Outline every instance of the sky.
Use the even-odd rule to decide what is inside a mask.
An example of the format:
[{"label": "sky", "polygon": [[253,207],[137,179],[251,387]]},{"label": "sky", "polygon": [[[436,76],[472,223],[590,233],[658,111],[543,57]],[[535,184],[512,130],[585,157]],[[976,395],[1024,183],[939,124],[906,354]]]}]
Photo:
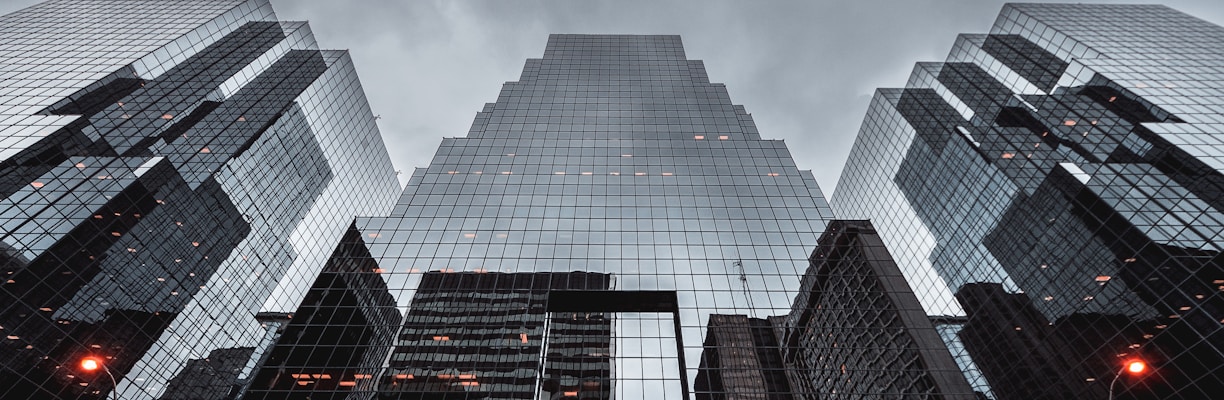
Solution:
[{"label": "sky", "polygon": [[[1004,2],[991,0],[733,1],[723,0],[649,1],[629,0],[597,1],[521,0],[517,1],[393,0],[271,0],[281,20],[309,20],[321,48],[350,50],[372,108],[402,181],[417,167],[427,166],[442,138],[464,136],[483,103],[495,101],[503,82],[517,80],[526,58],[541,58],[549,33],[681,34],[689,58],[704,60],[711,82],[725,83],[733,102],[748,108],[763,138],[784,139],[801,169],[811,169],[827,196],[831,195],[875,88],[903,86],[916,61],[943,61],[959,33],[986,33]],[[1218,24],[1224,24],[1224,2],[1217,0],[1169,0],[1161,3]],[[6,13],[37,2],[32,0],[0,0],[0,13]]]}]

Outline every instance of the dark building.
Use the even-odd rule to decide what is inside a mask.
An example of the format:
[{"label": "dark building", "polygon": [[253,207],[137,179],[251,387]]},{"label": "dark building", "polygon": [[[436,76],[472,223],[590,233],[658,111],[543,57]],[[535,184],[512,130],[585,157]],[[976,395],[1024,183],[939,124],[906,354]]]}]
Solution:
[{"label": "dark building", "polygon": [[769,320],[738,315],[710,315],[704,344],[704,348],[695,381],[694,391],[697,398],[714,400],[735,399],[789,400],[796,398],[788,381],[787,372],[773,326]]},{"label": "dark building", "polygon": [[780,348],[790,381],[807,400],[829,396],[914,398],[919,399],[974,399],[975,395],[872,225],[868,221],[833,220],[811,256],[811,264],[803,277],[801,289],[790,314],[772,319],[780,341]]},{"label": "dark building", "polygon": [[[267,333],[255,317],[260,311],[279,311],[297,304],[310,283],[299,276],[315,276],[354,216],[389,212],[399,186],[347,53],[319,50],[306,23],[278,21],[267,0],[214,0],[182,2],[104,1],[49,1],[0,17],[0,73],[4,78],[0,108],[0,398],[103,398],[115,391],[124,398],[157,398],[170,389],[212,386],[232,390],[229,374],[250,374],[242,353],[254,358]],[[97,357],[119,382],[116,389],[105,374],[76,368],[83,357]],[[223,373],[214,383],[184,371],[207,365]]]},{"label": "dark building", "polygon": [[[954,340],[945,339],[977,389],[999,399],[1066,398],[1107,398],[1113,385],[1114,398],[1211,398],[1224,391],[1219,365],[1224,365],[1224,235],[1224,173],[1218,158],[1224,151],[1219,124],[1224,118],[1217,70],[1224,64],[1224,29],[1160,5],[1008,4],[988,34],[959,36],[945,63],[919,63],[905,88],[877,91],[832,202],[839,217],[872,219],[930,315],[964,317]],[[1123,374],[1121,366],[1133,360],[1145,360],[1150,368],[1142,374]]]},{"label": "dark building", "polygon": [[228,349],[216,349],[209,353],[207,358],[190,360],[177,376],[169,381],[166,389],[160,398],[164,400],[217,400],[237,398],[245,386],[239,377],[247,367],[256,348],[232,348]]},{"label": "dark building", "polygon": [[611,275],[585,272],[521,273],[431,271],[424,274],[413,298],[380,388],[380,397],[405,399],[460,398],[535,399],[537,388],[547,398],[609,399],[611,384],[611,352],[612,316],[601,313],[551,312],[549,301],[554,291],[609,291],[613,280]]},{"label": "dark building", "polygon": [[356,229],[350,229],[284,329],[275,345],[261,362],[243,398],[248,399],[346,399],[353,392],[371,391],[376,385],[375,377],[381,372],[402,317],[375,262],[362,242]]}]

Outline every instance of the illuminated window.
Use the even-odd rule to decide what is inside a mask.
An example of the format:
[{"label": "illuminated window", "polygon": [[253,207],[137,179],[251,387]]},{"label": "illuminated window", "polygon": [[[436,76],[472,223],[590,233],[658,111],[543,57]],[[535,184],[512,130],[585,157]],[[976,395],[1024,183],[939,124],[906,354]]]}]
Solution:
[{"label": "illuminated window", "polygon": [[160,118],[167,120],[173,119],[175,117],[171,114],[167,114],[169,113],[165,114]]},{"label": "illuminated window", "polygon": [[[435,341],[448,341],[450,340],[449,336],[434,336],[433,339]],[[438,376],[441,377],[441,375]]]},{"label": "illuminated window", "polygon": [[211,151],[208,147],[204,147],[199,151],[202,153],[211,153]]},{"label": "illuminated window", "polygon": [[694,139],[699,140],[704,140],[705,138],[705,136],[703,135],[696,135],[695,134]]},{"label": "illuminated window", "polygon": [[371,238],[380,238],[382,234],[378,233],[371,233],[367,235],[367,236]]},{"label": "illuminated window", "polygon": [[727,135],[720,135],[719,138],[719,140],[728,140],[729,138],[729,136]]},{"label": "illuminated window", "polygon": [[1001,158],[1006,159],[1010,159],[1014,158],[1015,153],[1005,152],[1001,155]]},{"label": "illuminated window", "polygon": [[1076,125],[1076,121],[1074,120],[1066,120],[1064,123],[1065,126],[1074,126]]},{"label": "illuminated window", "polygon": [[32,182],[31,185],[32,186],[35,188],[40,188],[44,187],[44,183],[35,181],[37,182]]},{"label": "illuminated window", "polygon": [[634,175],[637,176],[642,176],[647,175],[643,172],[635,172]]},{"label": "illuminated window", "polygon": [[665,172],[661,174],[664,176],[673,176],[673,173],[669,172]]},{"label": "illuminated window", "polygon": [[356,382],[354,381],[340,381],[338,386],[345,387],[351,387],[356,386]]},{"label": "illuminated window", "polygon": [[1110,280],[1111,276],[1104,275],[1100,275],[1095,278],[1095,281],[1100,282],[1106,282]]},{"label": "illuminated window", "polygon": [[623,154],[620,156],[625,157],[634,157],[630,154]]},{"label": "illuminated window", "polygon": [[589,172],[590,171],[586,172],[581,172],[582,175],[593,175],[593,172]]},{"label": "illuminated window", "polygon": [[554,175],[565,175],[566,173],[562,171],[557,171],[559,172],[554,172]]},{"label": "illuminated window", "polygon": [[768,173],[767,176],[774,177],[780,176],[780,174],[778,173],[770,172],[772,173]]},{"label": "illuminated window", "polygon": [[237,120],[237,121],[241,122],[245,122],[246,120],[245,116],[239,116]]}]

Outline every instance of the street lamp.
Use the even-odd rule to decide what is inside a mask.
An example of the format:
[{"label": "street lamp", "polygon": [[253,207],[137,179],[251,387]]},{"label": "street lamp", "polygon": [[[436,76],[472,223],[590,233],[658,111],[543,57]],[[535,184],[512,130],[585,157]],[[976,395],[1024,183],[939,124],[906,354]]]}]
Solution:
[{"label": "street lamp", "polygon": [[1114,388],[1117,381],[1124,372],[1137,376],[1143,373],[1147,370],[1147,364],[1142,360],[1136,359],[1132,359],[1123,363],[1122,367],[1119,369],[1111,383],[1109,389],[1108,400],[1114,400]]},{"label": "street lamp", "polygon": [[91,373],[100,369],[105,372],[112,382],[112,387],[111,394],[114,399],[118,400],[117,383],[114,376],[109,370],[102,359],[97,357],[90,356],[82,359],[80,363],[80,368],[85,371]]}]

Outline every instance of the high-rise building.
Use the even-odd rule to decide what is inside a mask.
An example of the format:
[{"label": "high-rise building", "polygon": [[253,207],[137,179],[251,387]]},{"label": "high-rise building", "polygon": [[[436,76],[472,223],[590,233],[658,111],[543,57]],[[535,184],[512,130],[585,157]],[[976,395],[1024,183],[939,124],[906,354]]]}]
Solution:
[{"label": "high-rise building", "polygon": [[[447,398],[532,399],[623,398],[692,399],[705,345],[738,341],[706,341],[706,327],[719,325],[716,315],[741,315],[757,319],[789,313],[810,251],[831,215],[811,173],[798,170],[782,141],[762,140],[745,108],[731,104],[725,86],[709,82],[702,62],[687,59],[678,36],[551,35],[542,59],[529,59],[519,80],[505,84],[498,99],[479,112],[467,136],[444,139],[429,167],[415,171],[390,217],[358,218],[359,245],[366,247],[405,316],[383,373],[374,377],[378,389],[360,395],[391,399]],[[304,377],[286,395],[324,397],[333,383]]]},{"label": "high-rise building", "polygon": [[[1213,398],[1224,390],[1224,261],[1219,254],[1224,246],[1224,131],[1224,100],[1219,70],[1224,66],[1224,29],[1160,5],[1008,4],[988,34],[960,35],[945,63],[918,63],[904,89],[881,89],[874,97],[831,204],[841,218],[870,218],[931,316],[946,316],[942,335],[974,386],[996,399],[1069,398]],[[1122,367],[1138,360],[1147,366],[1135,374]]]},{"label": "high-rise building", "polygon": [[974,399],[975,395],[906,281],[877,233],[868,221],[832,220],[812,254],[810,266],[803,277],[800,291],[789,314],[770,318],[780,342],[779,348],[790,379],[797,392],[804,393],[799,399],[818,399],[814,394],[923,399]]},{"label": "high-rise building", "polygon": [[[255,314],[282,310],[297,306],[355,216],[388,213],[400,188],[348,54],[342,51],[320,51],[305,22],[279,22],[267,0],[103,1],[48,1],[0,18],[0,226],[0,398],[102,398],[116,393],[126,399],[201,397],[191,393],[208,388],[233,389],[232,383],[246,380],[272,336]],[[77,367],[86,356],[99,360],[103,368],[90,372]],[[214,372],[213,377],[191,376],[196,369]]]}]

